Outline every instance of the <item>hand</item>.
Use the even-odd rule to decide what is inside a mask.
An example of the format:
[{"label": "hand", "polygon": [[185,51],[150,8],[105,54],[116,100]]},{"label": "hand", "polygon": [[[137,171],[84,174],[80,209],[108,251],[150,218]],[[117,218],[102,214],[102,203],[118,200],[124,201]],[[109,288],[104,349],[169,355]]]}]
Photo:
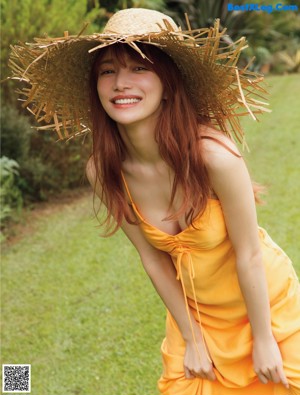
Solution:
[{"label": "hand", "polygon": [[282,357],[277,343],[274,337],[272,336],[267,340],[258,339],[254,340],[253,352],[253,356],[254,370],[260,380],[263,384],[267,384],[270,380],[276,384],[281,382],[286,388],[290,388],[283,369]]},{"label": "hand", "polygon": [[197,348],[195,342],[192,340],[186,343],[186,348],[184,360],[184,367],[185,377],[188,379],[194,379],[195,377],[205,379],[212,381],[216,379],[215,374],[213,370],[213,366],[207,355],[205,346],[202,341],[197,342]]}]

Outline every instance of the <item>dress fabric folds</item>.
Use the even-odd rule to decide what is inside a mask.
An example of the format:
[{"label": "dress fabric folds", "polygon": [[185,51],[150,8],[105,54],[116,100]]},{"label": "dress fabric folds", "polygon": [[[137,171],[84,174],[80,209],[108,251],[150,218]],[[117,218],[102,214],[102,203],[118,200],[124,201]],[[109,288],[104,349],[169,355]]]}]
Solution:
[{"label": "dress fabric folds", "polygon": [[125,183],[133,209],[141,221],[140,226],[147,240],[157,249],[167,252],[171,257],[177,271],[177,280],[181,281],[187,304],[201,328],[212,359],[217,379],[213,382],[199,378],[185,379],[183,364],[185,344],[175,321],[168,311],[166,321],[166,336],[162,343],[161,349],[163,364],[163,372],[158,382],[158,387],[161,394],[168,395],[300,395],[300,285],[290,260],[284,252],[268,235],[264,229],[258,227],[258,231],[263,257],[263,261],[267,278],[270,301],[273,333],[279,345],[284,361],[284,370],[290,385],[289,391],[281,384],[270,383],[266,385],[259,382],[253,369],[252,358],[252,338],[249,320],[237,277],[235,254],[227,232],[221,206],[218,200],[210,199],[204,213],[195,219],[194,224],[189,226],[177,235],[169,235],[145,221],[132,199]]}]

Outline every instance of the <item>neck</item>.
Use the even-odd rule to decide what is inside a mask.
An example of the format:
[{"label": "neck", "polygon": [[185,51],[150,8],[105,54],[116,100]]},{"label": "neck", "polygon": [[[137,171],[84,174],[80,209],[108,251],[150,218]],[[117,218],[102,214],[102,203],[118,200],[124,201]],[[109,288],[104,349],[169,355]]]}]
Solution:
[{"label": "neck", "polygon": [[118,124],[118,128],[122,138],[126,146],[128,155],[128,159],[133,162],[137,162],[141,164],[154,164],[161,161],[157,142],[155,140],[155,131],[156,121],[155,125],[153,121],[146,123],[145,122],[137,124],[131,125],[122,125]]}]

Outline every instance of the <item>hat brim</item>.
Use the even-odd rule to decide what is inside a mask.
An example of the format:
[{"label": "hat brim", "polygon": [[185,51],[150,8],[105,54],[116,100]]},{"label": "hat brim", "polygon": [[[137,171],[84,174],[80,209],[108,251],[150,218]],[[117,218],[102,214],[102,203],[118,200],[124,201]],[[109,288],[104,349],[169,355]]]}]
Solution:
[{"label": "hat brim", "polygon": [[247,67],[241,70],[236,65],[241,52],[246,46],[244,37],[229,45],[221,40],[226,31],[220,32],[218,20],[213,27],[183,32],[176,32],[167,24],[163,31],[138,35],[95,34],[86,36],[71,36],[55,39],[38,39],[32,44],[23,44],[13,47],[9,62],[14,78],[28,83],[19,91],[25,106],[35,115],[37,122],[43,122],[47,124],[39,129],[55,129],[60,140],[84,134],[90,131],[89,100],[89,78],[91,67],[101,48],[118,43],[128,44],[144,56],[136,43],[145,43],[157,46],[171,57],[181,72],[188,91],[198,114],[209,119],[225,133],[234,135],[239,141],[243,141],[243,132],[240,126],[239,117],[249,113],[254,119],[256,114],[265,111],[265,103],[260,101],[266,92],[261,84],[263,77],[247,70]]}]

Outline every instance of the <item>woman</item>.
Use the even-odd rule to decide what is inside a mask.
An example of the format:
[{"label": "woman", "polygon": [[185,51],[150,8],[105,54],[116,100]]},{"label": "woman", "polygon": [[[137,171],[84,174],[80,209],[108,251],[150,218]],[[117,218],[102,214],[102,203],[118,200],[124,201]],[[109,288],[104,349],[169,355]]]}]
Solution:
[{"label": "woman", "polygon": [[[64,50],[83,54],[87,43],[93,56],[87,67],[89,79],[90,93],[89,119],[66,110],[67,101],[53,99],[56,89],[52,88],[51,96],[40,98],[48,92],[40,84],[27,94],[28,100],[40,104],[31,110],[36,114],[43,112],[54,119],[54,127],[61,136],[77,124],[77,133],[85,131],[88,124],[93,132],[93,153],[87,165],[87,176],[96,193],[107,208],[107,232],[122,228],[139,253],[142,263],[154,286],[167,308],[166,336],[162,345],[164,371],[158,383],[161,394],[216,395],[277,394],[300,394],[300,292],[297,277],[287,256],[257,224],[253,186],[243,159],[232,139],[228,135],[228,122],[237,134],[240,130],[232,104],[244,106],[253,115],[249,105],[261,111],[257,101],[245,96],[241,86],[248,90],[248,84],[258,90],[257,80],[248,81],[234,66],[243,41],[232,51],[217,53],[215,49],[221,37],[217,27],[206,32],[208,37],[203,38],[203,31],[183,35],[169,17],[151,10],[128,9],[117,13],[111,18],[96,45],[95,38],[69,41]],[[39,54],[38,61],[47,58],[39,67],[40,72],[46,65],[53,74],[59,63],[57,53],[51,57],[51,42],[46,52]],[[74,77],[71,83],[64,80],[61,89],[73,87],[73,108],[83,111],[78,105]],[[37,67],[31,60],[25,72],[31,84]],[[128,20],[135,21],[129,28]],[[56,45],[57,52],[62,43]]]}]

